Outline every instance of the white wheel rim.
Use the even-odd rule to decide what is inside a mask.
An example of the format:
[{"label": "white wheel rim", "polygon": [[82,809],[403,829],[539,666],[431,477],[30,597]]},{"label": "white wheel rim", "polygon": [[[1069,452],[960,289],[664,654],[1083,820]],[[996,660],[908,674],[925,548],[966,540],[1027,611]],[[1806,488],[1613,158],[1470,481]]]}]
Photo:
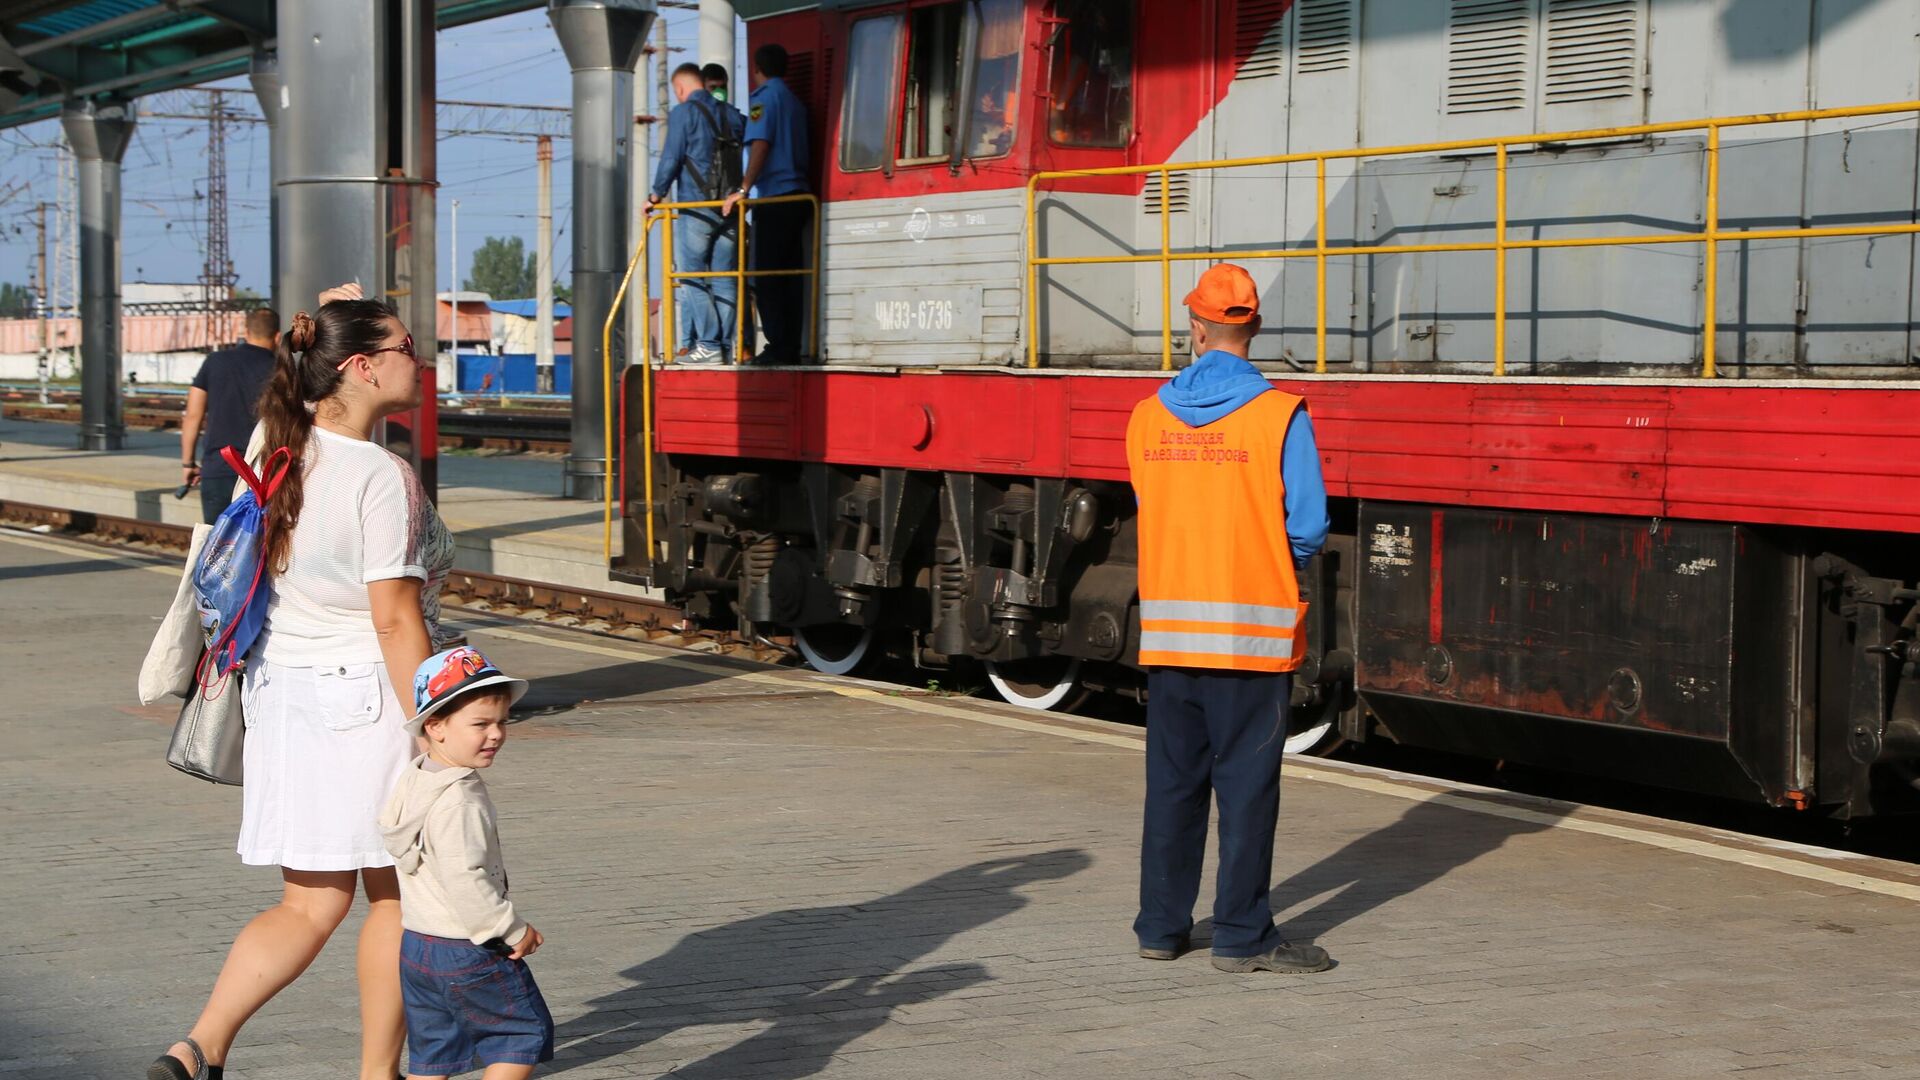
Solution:
[{"label": "white wheel rim", "polygon": [[1329,718],[1313,725],[1287,737],[1283,744],[1283,753],[1295,755],[1305,753],[1322,742],[1333,726],[1333,718]]},{"label": "white wheel rim", "polygon": [[1079,658],[1071,658],[1066,666],[1060,679],[1051,687],[1041,694],[1033,695],[1018,687],[1002,676],[999,665],[991,660],[987,664],[987,672],[990,683],[1001,698],[1011,704],[1040,711],[1053,709],[1068,698],[1078,687]]},{"label": "white wheel rim", "polygon": [[811,667],[823,674],[834,675],[846,675],[855,670],[866,657],[873,638],[873,627],[865,627],[855,645],[841,656],[829,657],[816,650],[809,641],[806,628],[795,629],[795,638],[798,649]]}]

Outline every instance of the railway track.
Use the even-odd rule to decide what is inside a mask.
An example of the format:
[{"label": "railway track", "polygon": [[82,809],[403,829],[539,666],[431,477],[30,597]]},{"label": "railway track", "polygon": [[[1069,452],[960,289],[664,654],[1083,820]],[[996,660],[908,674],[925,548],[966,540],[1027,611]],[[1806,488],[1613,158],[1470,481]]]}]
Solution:
[{"label": "railway track", "polygon": [[[571,445],[571,416],[566,410],[549,409],[500,411],[444,410],[437,417],[441,449],[494,450],[526,453],[566,453]],[[157,431],[178,430],[185,406],[178,397],[129,395],[124,401],[123,419],[129,429]],[[13,394],[0,400],[0,417],[38,422],[77,423],[80,417],[77,395],[53,394],[55,399],[43,405],[35,395]]]},{"label": "railway track", "polygon": [[[1400,746],[1388,740],[1374,739],[1362,745],[1344,745],[1329,756],[1409,773],[1666,818],[1756,836],[1920,863],[1920,844],[1908,819],[1874,818],[1846,825],[1814,815],[1791,815],[1762,806]],[[482,614],[573,628],[636,641],[770,662],[794,662],[798,657],[790,639],[775,637],[746,640],[731,632],[693,626],[679,608],[659,601],[458,570],[449,579],[442,601],[446,606]],[[181,555],[188,548],[192,530],[182,526],[0,500],[0,527],[24,528],[97,544]],[[1142,723],[1139,704],[1110,695],[1096,698],[1083,714],[1124,723]],[[871,677],[906,683],[913,678],[882,671]]]},{"label": "railway track", "polygon": [[[660,601],[605,592],[569,588],[486,573],[457,570],[450,575],[442,599],[443,605],[492,615],[566,626],[636,641],[773,662],[791,659],[795,651],[775,639],[745,640],[734,634],[692,625],[678,608]],[[184,555],[191,542],[190,527],[0,500],[0,524],[99,544]]]}]

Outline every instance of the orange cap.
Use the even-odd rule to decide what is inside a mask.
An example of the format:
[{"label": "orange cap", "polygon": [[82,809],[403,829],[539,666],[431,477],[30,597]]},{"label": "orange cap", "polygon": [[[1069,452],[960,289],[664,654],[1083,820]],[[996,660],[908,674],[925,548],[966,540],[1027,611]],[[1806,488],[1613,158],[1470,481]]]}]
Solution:
[{"label": "orange cap", "polygon": [[1222,262],[1207,269],[1183,302],[1193,314],[1208,321],[1226,324],[1245,324],[1259,314],[1259,295],[1250,274],[1241,266]]}]

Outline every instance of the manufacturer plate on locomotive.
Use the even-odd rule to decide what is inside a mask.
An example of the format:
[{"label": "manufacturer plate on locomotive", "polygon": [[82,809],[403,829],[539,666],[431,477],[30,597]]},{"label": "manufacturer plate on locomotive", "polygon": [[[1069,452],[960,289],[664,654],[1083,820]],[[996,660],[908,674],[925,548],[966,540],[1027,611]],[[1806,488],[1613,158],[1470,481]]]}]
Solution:
[{"label": "manufacturer plate on locomotive", "polygon": [[855,334],[870,341],[977,340],[982,332],[982,287],[945,285],[921,289],[897,288],[856,290],[853,295],[852,312]]}]

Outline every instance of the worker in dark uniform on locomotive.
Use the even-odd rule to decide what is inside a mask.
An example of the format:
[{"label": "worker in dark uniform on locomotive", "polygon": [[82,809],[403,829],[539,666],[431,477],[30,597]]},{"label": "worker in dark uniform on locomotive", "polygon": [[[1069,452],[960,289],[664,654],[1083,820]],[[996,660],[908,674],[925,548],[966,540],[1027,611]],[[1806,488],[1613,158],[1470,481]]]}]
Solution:
[{"label": "worker in dark uniform on locomotive", "polygon": [[1247,271],[1223,263],[1207,270],[1186,300],[1196,361],[1134,409],[1125,438],[1129,473],[1138,498],[1140,663],[1149,669],[1146,782],[1139,911],[1134,927],[1141,957],[1172,961],[1188,948],[1205,846],[1210,796],[1219,799],[1219,855],[1213,916],[1213,965],[1227,972],[1316,972],[1333,964],[1324,948],[1285,942],[1274,925],[1269,897],[1281,764],[1293,672],[1306,656],[1306,609],[1295,573],[1323,546],[1329,530],[1326,494],[1313,432],[1302,398],[1277,390],[1246,358],[1260,327],[1258,291]]},{"label": "worker in dark uniform on locomotive", "polygon": [[[725,212],[731,215],[738,201],[751,193],[755,199],[806,193],[809,189],[806,173],[809,151],[805,107],[784,82],[789,60],[787,51],[775,43],[757,48],[753,62],[759,82],[751,94],[746,133],[748,158],[739,189],[727,197]],[[751,283],[767,348],[753,362],[767,364],[794,364],[803,357],[808,318],[805,299],[810,293],[805,275],[755,277]],[[757,206],[752,211],[748,257],[751,270],[793,270],[807,267],[813,208],[805,200]]]}]

